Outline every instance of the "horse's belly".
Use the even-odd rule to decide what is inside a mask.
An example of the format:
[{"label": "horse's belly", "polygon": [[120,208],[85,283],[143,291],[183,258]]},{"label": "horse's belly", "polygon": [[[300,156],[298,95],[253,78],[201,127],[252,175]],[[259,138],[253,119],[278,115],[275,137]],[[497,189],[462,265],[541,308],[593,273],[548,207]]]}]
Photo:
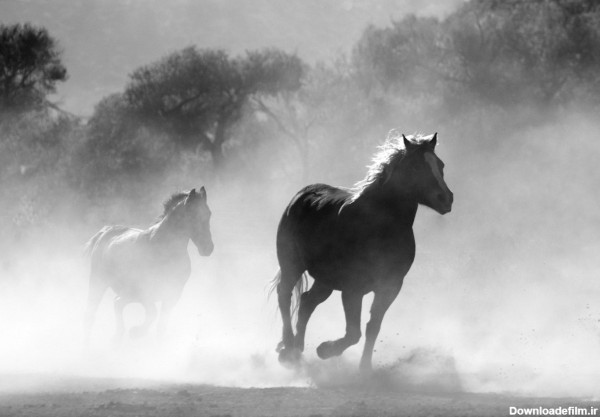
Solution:
[{"label": "horse's belly", "polygon": [[143,256],[114,256],[109,263],[106,277],[110,286],[118,296],[133,301],[157,301],[174,294],[180,293],[190,274],[190,266],[189,259],[169,259],[151,258]]},{"label": "horse's belly", "polygon": [[133,275],[123,276],[116,276],[110,281],[110,286],[117,295],[122,298],[131,301],[161,301],[173,294],[180,294],[187,281],[187,277],[166,275],[160,277],[156,276]]},{"label": "horse's belly", "polygon": [[315,280],[332,289],[342,291],[346,291],[359,292],[365,294],[374,290],[375,284],[376,282],[374,276],[353,273],[349,271],[332,270],[325,268],[321,269],[309,269],[308,272]]},{"label": "horse's belly", "polygon": [[355,251],[331,253],[326,257],[316,257],[309,263],[308,272],[316,280],[334,289],[343,291],[347,290],[367,293],[374,290],[378,283],[388,280],[402,280],[412,265],[414,258],[414,245],[413,249],[404,247],[393,250],[387,249],[371,249],[365,248]]}]

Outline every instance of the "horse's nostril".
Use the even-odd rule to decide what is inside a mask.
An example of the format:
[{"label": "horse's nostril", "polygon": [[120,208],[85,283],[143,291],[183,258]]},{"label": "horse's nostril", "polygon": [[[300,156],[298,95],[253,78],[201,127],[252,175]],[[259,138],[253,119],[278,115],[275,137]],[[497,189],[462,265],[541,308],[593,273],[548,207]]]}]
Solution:
[{"label": "horse's nostril", "polygon": [[450,204],[454,203],[453,202],[453,193],[449,192],[451,193],[446,194],[444,193],[440,193],[436,194],[436,199],[437,197],[438,202]]}]

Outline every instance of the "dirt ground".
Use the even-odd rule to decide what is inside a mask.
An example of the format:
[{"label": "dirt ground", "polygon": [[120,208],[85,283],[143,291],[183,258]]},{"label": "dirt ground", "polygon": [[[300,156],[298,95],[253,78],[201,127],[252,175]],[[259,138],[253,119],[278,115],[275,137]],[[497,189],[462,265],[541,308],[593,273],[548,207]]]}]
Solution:
[{"label": "dirt ground", "polygon": [[301,388],[293,387],[267,388],[239,388],[143,381],[80,378],[17,376],[0,376],[0,416],[51,416],[151,416],[164,417],[205,416],[209,417],[242,416],[301,416],[305,417],[336,416],[509,416],[509,406],[520,407],[600,407],[600,403],[573,398],[528,398],[489,394],[401,392],[366,386],[356,387]]}]

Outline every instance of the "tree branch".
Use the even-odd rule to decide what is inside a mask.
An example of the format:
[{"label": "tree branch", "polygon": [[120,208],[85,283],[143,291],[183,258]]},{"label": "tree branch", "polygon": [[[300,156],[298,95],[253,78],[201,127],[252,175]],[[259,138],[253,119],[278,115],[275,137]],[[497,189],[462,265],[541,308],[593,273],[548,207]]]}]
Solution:
[{"label": "tree branch", "polygon": [[276,114],[269,108],[258,98],[253,99],[260,108],[260,110],[267,114],[277,125],[282,132],[288,136],[295,142],[297,146],[302,147],[302,142],[299,137],[287,128]]}]

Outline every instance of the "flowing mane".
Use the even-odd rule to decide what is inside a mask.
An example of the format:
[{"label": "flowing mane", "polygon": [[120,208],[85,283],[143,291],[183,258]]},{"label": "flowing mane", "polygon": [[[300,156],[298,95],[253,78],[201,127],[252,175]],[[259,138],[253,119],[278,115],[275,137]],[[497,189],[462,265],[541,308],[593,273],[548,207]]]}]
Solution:
[{"label": "flowing mane", "polygon": [[[399,163],[404,159],[406,152],[401,132],[396,129],[392,129],[388,134],[384,143],[379,147],[379,151],[372,157],[372,164],[368,166],[367,174],[365,178],[354,185],[351,190],[352,195],[349,202],[355,201],[367,188],[381,179],[386,171],[386,167],[395,165]],[[406,136],[406,139],[413,144],[420,145],[430,141],[433,137],[420,134]]]},{"label": "flowing mane", "polygon": [[184,198],[188,196],[188,192],[177,192],[173,194],[167,199],[163,203],[163,213],[157,218],[156,222],[158,222],[165,218]]}]

